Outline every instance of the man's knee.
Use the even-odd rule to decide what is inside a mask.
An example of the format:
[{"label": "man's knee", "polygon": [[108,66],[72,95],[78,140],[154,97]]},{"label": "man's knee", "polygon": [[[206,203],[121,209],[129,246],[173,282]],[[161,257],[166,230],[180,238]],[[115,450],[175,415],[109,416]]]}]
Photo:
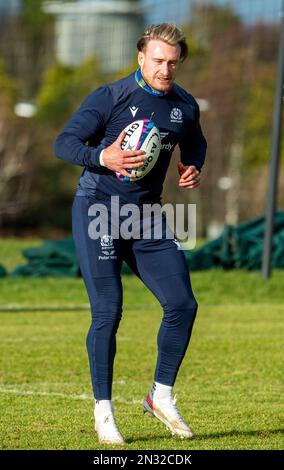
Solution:
[{"label": "man's knee", "polygon": [[198,308],[198,304],[191,289],[182,288],[179,292],[171,292],[166,301],[163,307],[165,311],[185,311],[187,310],[192,312],[196,312]]},{"label": "man's knee", "polygon": [[116,278],[112,277],[106,277],[104,278],[99,278],[95,280],[95,285],[96,289],[95,293],[90,300],[91,300],[91,306],[92,322],[95,330],[99,330],[105,327],[110,327],[117,325],[121,319],[122,309],[122,290],[120,285]]},{"label": "man's knee", "polygon": [[104,330],[109,330],[112,332],[118,328],[120,321],[122,317],[122,310],[121,305],[117,305],[116,308],[108,306],[107,305],[105,309],[101,310],[96,309],[92,310],[92,323],[93,329],[97,332]]},{"label": "man's knee", "polygon": [[167,326],[177,327],[177,326],[186,328],[192,325],[195,319],[197,313],[198,305],[197,301],[192,293],[189,292],[185,295],[181,296],[177,296],[170,302],[163,306],[164,314],[163,321],[169,325]]},{"label": "man's knee", "polygon": [[181,296],[177,296],[177,297],[174,302],[171,303],[170,308],[178,311],[187,310],[192,312],[196,312],[198,307],[197,301],[196,300],[193,294],[188,293],[188,294]]}]

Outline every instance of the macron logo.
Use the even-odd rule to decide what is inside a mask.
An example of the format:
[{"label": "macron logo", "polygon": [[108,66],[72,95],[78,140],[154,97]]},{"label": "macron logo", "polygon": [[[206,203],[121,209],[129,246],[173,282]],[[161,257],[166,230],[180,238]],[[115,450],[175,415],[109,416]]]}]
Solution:
[{"label": "macron logo", "polygon": [[130,107],[129,108],[131,113],[134,118],[139,108],[137,106],[137,108],[134,106]]}]

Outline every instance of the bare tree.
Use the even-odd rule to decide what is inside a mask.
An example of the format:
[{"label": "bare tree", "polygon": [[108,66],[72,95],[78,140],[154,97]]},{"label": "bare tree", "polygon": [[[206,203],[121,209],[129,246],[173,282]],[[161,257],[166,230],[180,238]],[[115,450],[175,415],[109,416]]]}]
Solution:
[{"label": "bare tree", "polygon": [[11,111],[7,105],[7,100],[5,96],[0,96],[0,225],[4,224],[7,220],[15,220],[30,206],[30,192],[32,173],[32,169],[28,159],[31,143],[31,134],[27,127],[18,119],[12,115]]}]

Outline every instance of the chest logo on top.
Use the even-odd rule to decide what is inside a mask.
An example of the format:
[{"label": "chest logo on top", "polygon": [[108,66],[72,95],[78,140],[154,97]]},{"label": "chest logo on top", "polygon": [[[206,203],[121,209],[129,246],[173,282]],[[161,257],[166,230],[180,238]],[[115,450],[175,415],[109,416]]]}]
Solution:
[{"label": "chest logo on top", "polygon": [[178,108],[174,108],[171,110],[170,117],[170,121],[176,123],[181,123],[183,122],[182,115],[182,111]]},{"label": "chest logo on top", "polygon": [[135,117],[136,114],[139,108],[134,106],[130,106],[132,107],[129,107],[129,109],[133,117]]}]

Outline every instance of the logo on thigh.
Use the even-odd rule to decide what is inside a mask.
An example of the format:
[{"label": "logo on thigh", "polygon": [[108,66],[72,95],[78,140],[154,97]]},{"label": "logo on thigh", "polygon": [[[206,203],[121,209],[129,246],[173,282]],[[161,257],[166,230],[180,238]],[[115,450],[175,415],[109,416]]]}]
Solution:
[{"label": "logo on thigh", "polygon": [[99,254],[98,259],[100,260],[117,259],[117,256],[115,256],[115,249],[113,241],[113,238],[109,235],[103,235],[100,239],[100,241],[102,253],[105,256],[100,256]]}]

